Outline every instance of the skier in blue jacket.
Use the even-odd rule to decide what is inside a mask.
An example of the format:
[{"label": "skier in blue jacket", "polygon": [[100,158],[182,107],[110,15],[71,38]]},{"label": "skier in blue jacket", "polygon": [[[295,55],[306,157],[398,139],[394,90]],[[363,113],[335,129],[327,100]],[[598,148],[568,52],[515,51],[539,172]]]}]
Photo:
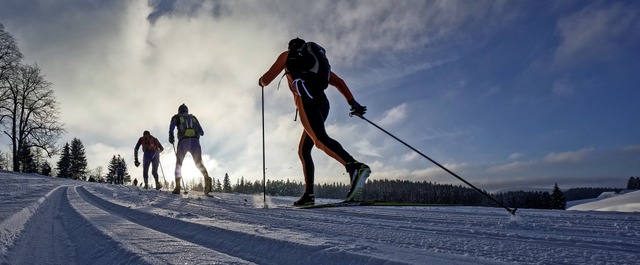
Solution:
[{"label": "skier in blue jacket", "polygon": [[197,167],[204,176],[204,193],[206,195],[212,191],[212,179],[210,178],[206,169],[202,162],[201,147],[199,137],[204,135],[204,132],[197,118],[193,115],[189,114],[188,108],[184,103],[178,107],[178,113],[171,118],[169,129],[169,142],[173,145],[175,141],[174,134],[174,129],[177,128],[177,134],[178,140],[176,154],[177,158],[176,162],[175,175],[176,186],[172,193],[179,194],[181,189],[181,180],[182,176],[181,171],[183,160],[187,153],[191,153],[192,156]]}]

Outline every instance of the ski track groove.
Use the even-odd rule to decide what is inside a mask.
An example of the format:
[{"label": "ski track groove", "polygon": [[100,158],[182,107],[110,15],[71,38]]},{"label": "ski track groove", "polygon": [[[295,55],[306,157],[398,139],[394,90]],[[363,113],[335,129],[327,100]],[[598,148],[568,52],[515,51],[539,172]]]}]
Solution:
[{"label": "ski track groove", "polygon": [[[180,263],[271,264],[344,264],[344,260],[354,264],[421,264],[420,260],[438,261],[441,254],[447,263],[464,264],[498,264],[502,263],[543,264],[610,264],[613,260],[637,261],[640,257],[640,216],[627,213],[610,213],[603,215],[591,212],[519,210],[517,217],[510,217],[502,208],[466,207],[403,207],[400,212],[393,207],[344,207],[320,209],[300,209],[268,202],[269,209],[262,209],[262,196],[246,197],[218,193],[213,197],[204,197],[196,193],[173,195],[166,191],[145,191],[127,186],[78,184],[72,181],[60,186],[49,182],[37,187],[37,179],[8,178],[1,183],[8,185],[9,194],[0,194],[0,199],[16,196],[0,215],[0,264],[32,264],[46,260],[48,264],[176,264]],[[86,236],[92,237],[92,244],[81,245]],[[51,249],[40,254],[33,249]],[[36,186],[31,190],[21,185]],[[287,202],[274,196],[273,200]],[[253,248],[263,250],[255,254]],[[404,257],[395,261],[394,256]]]},{"label": "ski track groove", "polygon": [[[108,250],[114,246],[112,241],[100,231],[91,225],[88,225],[83,217],[75,212],[67,196],[68,186],[60,186],[38,200],[38,208],[30,218],[20,236],[15,242],[10,253],[6,258],[6,264],[35,264],[35,261],[47,260],[47,264],[98,264],[131,263],[148,264],[134,254],[118,247],[116,252]],[[98,246],[81,244],[77,245],[72,242],[82,242],[84,237],[91,237],[103,240],[104,244]],[[51,251],[39,253],[36,249],[50,249]],[[51,253],[57,253],[52,257],[39,257]],[[46,227],[36,226],[43,223],[52,223]],[[42,222],[37,219],[50,220],[54,221]],[[52,238],[45,238],[52,234]]]},{"label": "ski track groove", "polygon": [[[461,237],[461,244],[469,234],[486,240],[487,244],[509,238],[509,244],[517,244],[526,249],[527,245],[536,244],[545,245],[550,243],[562,248],[569,248],[579,251],[594,249],[617,252],[621,255],[634,255],[640,247],[638,243],[602,239],[600,235],[611,231],[600,226],[594,231],[595,226],[579,229],[573,229],[569,240],[566,234],[560,237],[551,237],[547,234],[539,235],[539,227],[527,227],[526,223],[522,224],[515,224],[521,229],[531,233],[521,233],[514,237],[508,237],[512,232],[507,229],[512,226],[501,221],[504,211],[498,208],[491,219],[484,215],[473,215],[473,213],[463,213],[458,216],[436,216],[425,219],[420,219],[416,216],[409,216],[411,211],[403,211],[403,215],[399,216],[393,211],[393,207],[383,207],[390,211],[379,212],[382,208],[376,205],[377,212],[359,209],[371,209],[371,207],[348,207],[325,209],[292,209],[303,211],[317,211],[319,215],[302,216],[300,222],[309,224],[304,230],[312,230],[316,227],[324,227],[313,234],[325,234],[336,229],[326,229],[327,226],[342,226],[349,225],[349,221],[359,224],[353,232],[363,235],[362,240],[377,240],[390,237],[390,233],[407,232],[408,236],[406,242],[415,242],[415,238],[426,237]],[[477,225],[472,228],[451,226],[451,224],[471,221]],[[445,248],[441,243],[437,246],[448,253],[460,254],[457,247]],[[569,223],[565,225],[557,225],[548,229],[552,231],[556,229],[571,230],[572,225]],[[236,217],[251,212],[238,210],[228,217]],[[273,218],[273,220],[265,223],[278,223],[278,216],[264,216],[260,219]],[[209,205],[190,202],[192,204],[204,207],[212,207]],[[398,225],[398,221],[408,221],[409,224]],[[425,207],[418,207],[416,211],[424,212]],[[435,206],[426,209],[439,209],[444,208]],[[375,222],[368,222],[373,214]],[[386,242],[390,244],[402,244],[402,242]],[[242,218],[237,218],[234,222],[242,222]],[[487,230],[477,230],[478,225]],[[335,222],[341,218],[346,220],[343,222]],[[329,239],[340,235],[328,235]],[[630,225],[635,222],[626,222]],[[571,220],[572,216],[565,219]],[[618,218],[614,221],[621,222]],[[322,226],[317,225],[322,222]],[[602,245],[603,240],[606,244]]]},{"label": "ski track groove", "polygon": [[[137,253],[152,264],[179,263],[196,264],[200,263],[211,264],[218,264],[224,262],[234,264],[251,264],[251,262],[229,256],[199,245],[191,243],[181,239],[173,237],[170,234],[157,231],[154,227],[136,222],[135,218],[127,218],[122,212],[117,209],[114,212],[113,207],[109,207],[110,203],[91,195],[82,187],[75,187],[73,191],[68,193],[69,199],[76,210],[82,214],[90,222],[95,226],[100,228],[105,234],[113,235],[114,240],[124,238],[127,242],[119,243],[132,252]],[[153,241],[153,245],[148,243]]]},{"label": "ski track groove", "polygon": [[[521,210],[515,219],[506,221],[510,215],[500,208],[484,208],[476,211],[474,207],[460,207],[466,211],[461,212],[445,207],[415,207],[415,211],[403,210],[401,216],[391,207],[342,207],[326,209],[298,209],[291,207],[278,206],[263,212],[260,216],[256,216],[254,207],[250,202],[230,201],[220,198],[196,197],[171,203],[166,202],[179,198],[163,193],[153,195],[165,209],[193,213],[222,222],[242,223],[286,230],[292,227],[280,227],[280,223],[290,215],[280,213],[292,211],[300,211],[295,229],[321,237],[346,250],[366,252],[380,251],[390,246],[408,248],[412,251],[428,250],[433,252],[460,255],[468,255],[506,262],[537,263],[544,263],[550,259],[565,263],[580,262],[587,264],[605,264],[617,255],[621,255],[631,259],[638,257],[639,244],[633,239],[610,240],[598,237],[615,231],[610,224],[581,227],[577,229],[572,228],[577,216],[583,213],[563,212],[558,223],[546,223],[544,215],[530,215],[526,209]],[[377,250],[361,250],[346,233],[358,234],[358,239],[366,242],[368,247],[374,242],[381,247]],[[638,218],[630,217],[619,219],[605,219],[640,229]],[[471,246],[467,242],[470,235],[482,242],[482,246]],[[564,249],[571,249],[572,255],[562,255],[565,251],[555,251],[552,246]],[[548,249],[549,255],[539,255],[540,249]],[[564,231],[559,235],[554,235],[554,231]],[[398,239],[397,233],[406,234]],[[425,217],[425,211],[432,213]],[[417,247],[414,242],[422,242]],[[538,259],[531,260],[532,256]]]},{"label": "ski track groove", "polygon": [[[298,242],[285,241],[256,235],[256,233],[248,233],[220,228],[212,224],[203,224],[183,221],[178,219],[136,210],[119,204],[109,202],[81,187],[77,193],[86,201],[105,211],[147,228],[161,232],[191,243],[252,262],[263,264],[290,264],[294,261],[299,261],[300,264],[308,263],[312,264],[320,262],[329,265],[325,261],[333,262],[339,260],[347,260],[355,264],[405,264],[398,262],[391,262],[387,260],[352,252],[334,251],[333,246],[321,245],[305,245]],[[183,206],[190,203],[177,196],[173,198],[164,198],[178,203],[182,211],[193,212]],[[262,252],[260,256],[253,255],[250,250],[254,248],[253,244],[263,250],[267,246],[273,246],[273,249]],[[203,225],[211,233],[206,235],[196,234],[201,231]],[[165,227],[176,227],[175,222],[180,222],[180,230],[165,229]],[[273,243],[269,241],[278,241]]]}]

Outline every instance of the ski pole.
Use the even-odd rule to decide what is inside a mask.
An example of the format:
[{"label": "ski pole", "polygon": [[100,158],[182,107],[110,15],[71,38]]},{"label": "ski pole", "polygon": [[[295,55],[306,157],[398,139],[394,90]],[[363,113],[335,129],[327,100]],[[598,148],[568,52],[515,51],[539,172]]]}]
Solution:
[{"label": "ski pole", "polygon": [[161,163],[160,158],[159,160],[159,164],[163,178],[163,186],[167,186],[167,184],[166,180],[165,175],[162,164]]},{"label": "ski pole", "polygon": [[[163,178],[163,186],[166,186],[166,180],[162,165],[159,157],[159,164]],[[151,160],[152,162],[157,154],[158,156],[158,150],[156,150],[156,152],[152,158]]]},{"label": "ski pole", "polygon": [[267,207],[266,206],[266,176],[265,157],[265,125],[264,127],[265,122],[264,115],[264,86],[261,86],[262,96],[262,148],[263,176],[263,206]]},{"label": "ski pole", "polygon": [[464,179],[442,165],[408,144],[387,131],[376,124],[372,122],[366,118],[361,114],[353,112],[351,112],[349,116],[356,116],[366,121],[398,141],[417,153],[431,162],[463,182],[477,191],[484,195],[490,199],[494,202],[506,209],[507,211],[513,215],[515,215],[517,208],[512,209],[506,206],[485,192],[476,187]]},{"label": "ski pole", "polygon": [[[182,179],[181,177],[182,184],[184,188],[184,194],[188,194],[187,188],[185,184],[184,183],[183,177]],[[174,144],[172,142],[173,149],[176,156],[177,159],[177,151]]]},{"label": "ski pole", "polygon": [[166,180],[164,172],[163,167],[160,161],[159,162],[159,163],[162,175],[163,175],[163,182],[165,183],[162,183],[166,186],[167,183]]}]

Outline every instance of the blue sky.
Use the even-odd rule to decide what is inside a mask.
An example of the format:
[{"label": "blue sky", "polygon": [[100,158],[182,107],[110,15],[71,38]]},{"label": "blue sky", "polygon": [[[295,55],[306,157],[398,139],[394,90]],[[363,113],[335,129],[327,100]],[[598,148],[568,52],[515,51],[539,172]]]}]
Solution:
[{"label": "blue sky", "polygon": [[[128,159],[132,176],[141,177],[141,169],[133,167],[133,146],[144,130],[149,130],[168,146],[167,135],[169,120],[183,101],[202,122],[206,133],[202,140],[207,168],[216,179],[227,173],[234,179],[242,177],[252,180],[262,179],[261,116],[260,90],[255,84],[293,36],[321,43],[327,50],[334,71],[343,77],[360,103],[369,107],[368,118],[476,185],[490,191],[523,187],[551,188],[556,181],[560,187],[623,187],[630,176],[640,176],[640,125],[635,117],[640,113],[640,54],[640,2],[634,1],[178,1],[36,1],[0,0],[0,22],[16,39],[27,63],[37,63],[54,86],[68,132],[61,144],[79,137],[87,148],[90,168],[105,167],[110,157],[118,153]],[[372,177],[463,184],[361,119],[348,117],[348,106],[335,89],[328,88],[332,108],[327,124],[328,132],[357,158],[373,167]],[[295,110],[290,92],[275,82],[266,88],[267,178],[303,181],[296,151],[302,126],[293,120]],[[316,149],[317,182],[347,182],[343,167]],[[161,156],[167,179],[172,179],[175,159],[170,148]],[[193,170],[187,176],[199,177],[193,166]]]}]

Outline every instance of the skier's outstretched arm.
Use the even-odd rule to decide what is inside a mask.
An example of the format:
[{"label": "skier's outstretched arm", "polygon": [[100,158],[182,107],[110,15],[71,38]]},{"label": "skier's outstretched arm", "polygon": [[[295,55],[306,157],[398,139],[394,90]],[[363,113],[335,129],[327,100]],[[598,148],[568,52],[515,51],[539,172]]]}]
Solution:
[{"label": "skier's outstretched arm", "polygon": [[263,87],[268,85],[285,69],[287,57],[288,55],[288,51],[284,51],[284,52],[280,54],[274,63],[271,67],[259,80],[259,85]]}]

